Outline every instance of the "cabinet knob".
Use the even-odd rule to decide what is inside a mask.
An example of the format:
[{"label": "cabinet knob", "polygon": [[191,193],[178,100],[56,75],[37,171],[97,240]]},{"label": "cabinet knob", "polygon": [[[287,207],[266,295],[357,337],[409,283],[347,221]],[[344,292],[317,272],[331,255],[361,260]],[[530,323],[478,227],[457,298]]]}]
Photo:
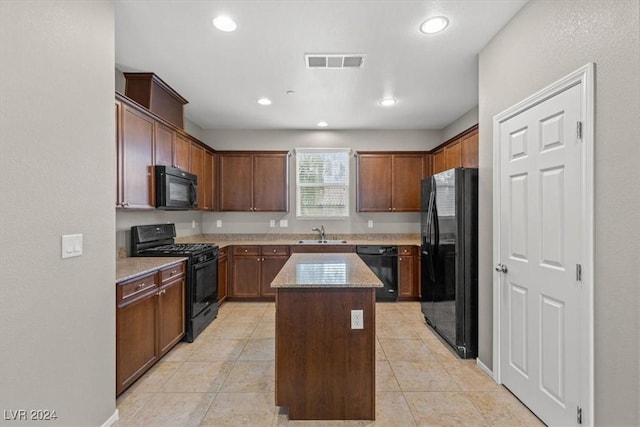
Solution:
[{"label": "cabinet knob", "polygon": [[247,253],[248,251],[249,250],[245,249],[244,252]]},{"label": "cabinet knob", "polygon": [[145,283],[141,283],[136,286],[137,289],[141,289],[145,287],[146,285]]},{"label": "cabinet knob", "polygon": [[275,249],[273,249],[273,253],[276,253],[278,251]]},{"label": "cabinet knob", "polygon": [[392,211],[392,208],[388,208],[388,211]]}]

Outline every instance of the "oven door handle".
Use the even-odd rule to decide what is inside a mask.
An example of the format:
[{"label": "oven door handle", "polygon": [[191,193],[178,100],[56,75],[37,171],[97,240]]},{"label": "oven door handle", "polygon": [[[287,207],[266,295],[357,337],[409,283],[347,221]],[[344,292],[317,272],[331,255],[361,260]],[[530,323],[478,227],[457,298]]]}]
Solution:
[{"label": "oven door handle", "polygon": [[217,257],[215,257],[213,258],[208,260],[204,262],[198,263],[193,264],[193,268],[196,270],[198,270],[207,266],[214,263],[217,263],[218,261]]}]

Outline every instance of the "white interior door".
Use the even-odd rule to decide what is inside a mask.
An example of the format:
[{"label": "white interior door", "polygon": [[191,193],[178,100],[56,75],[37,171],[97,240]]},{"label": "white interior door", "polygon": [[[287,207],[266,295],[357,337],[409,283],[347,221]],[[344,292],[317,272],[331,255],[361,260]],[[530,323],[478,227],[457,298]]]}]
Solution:
[{"label": "white interior door", "polygon": [[500,362],[501,382],[508,388],[548,425],[573,425],[579,422],[577,413],[581,405],[581,388],[584,384],[583,348],[581,283],[577,273],[583,263],[583,234],[585,217],[584,146],[578,128],[583,120],[581,116],[582,85],[575,85],[499,123],[498,131],[499,145],[499,242],[498,265],[500,313]]}]

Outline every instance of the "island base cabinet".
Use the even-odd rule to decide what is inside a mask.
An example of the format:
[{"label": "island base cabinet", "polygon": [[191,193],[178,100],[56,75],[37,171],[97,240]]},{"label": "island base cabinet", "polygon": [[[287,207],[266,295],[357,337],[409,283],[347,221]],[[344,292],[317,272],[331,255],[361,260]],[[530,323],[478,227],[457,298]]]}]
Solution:
[{"label": "island base cabinet", "polygon": [[[375,288],[351,288],[329,289],[325,288],[297,289],[278,288],[276,295],[276,406],[289,407],[289,419],[300,420],[375,420]],[[351,312],[354,308],[363,310],[363,329],[351,329]]]}]

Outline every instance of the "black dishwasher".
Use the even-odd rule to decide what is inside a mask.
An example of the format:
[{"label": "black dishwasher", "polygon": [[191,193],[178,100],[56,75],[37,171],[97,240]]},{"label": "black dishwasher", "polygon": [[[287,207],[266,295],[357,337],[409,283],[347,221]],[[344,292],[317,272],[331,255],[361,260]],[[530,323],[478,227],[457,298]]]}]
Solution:
[{"label": "black dishwasher", "polygon": [[398,275],[398,251],[397,246],[382,246],[356,245],[356,253],[383,283],[384,287],[380,288],[376,288],[376,301],[397,301]]}]

